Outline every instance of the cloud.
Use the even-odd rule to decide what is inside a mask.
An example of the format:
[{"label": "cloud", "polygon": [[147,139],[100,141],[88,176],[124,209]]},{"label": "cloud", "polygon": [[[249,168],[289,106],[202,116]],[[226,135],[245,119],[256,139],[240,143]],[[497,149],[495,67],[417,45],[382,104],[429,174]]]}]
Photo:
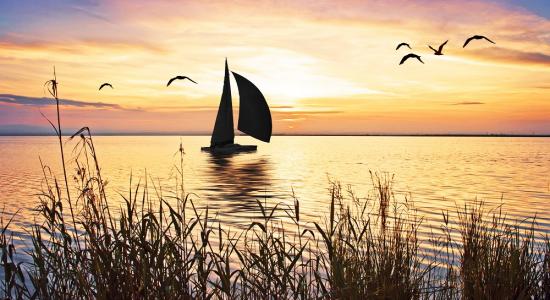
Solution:
[{"label": "cloud", "polygon": [[296,107],[297,106],[285,105],[274,105],[270,106],[270,109],[282,109],[280,110],[289,109],[295,109]]},{"label": "cloud", "polygon": [[[30,97],[17,95],[7,94],[0,94],[0,103],[15,104],[19,105],[32,106],[43,106],[54,105],[55,103],[51,98],[41,97]],[[107,103],[99,102],[88,102],[76,100],[64,99],[60,99],[60,104],[64,106],[79,107],[107,108],[122,110],[123,109],[120,105],[116,104]]]},{"label": "cloud", "polygon": [[95,12],[94,11],[81,6],[73,5],[75,6],[70,6],[70,8],[76,11],[95,19],[108,22],[109,23],[113,23],[111,20],[102,14]]},{"label": "cloud", "polygon": [[486,103],[482,102],[470,101],[467,101],[463,102],[459,102],[451,104],[452,105],[482,105]]},{"label": "cloud", "polygon": [[88,55],[100,52],[113,54],[128,53],[128,51],[158,54],[166,54],[167,50],[157,44],[133,38],[118,38],[111,36],[80,37],[76,39],[70,39],[54,41],[24,35],[8,33],[0,36],[0,47],[6,52],[1,56],[8,57],[23,53],[52,54],[61,53],[73,55]]},{"label": "cloud", "polygon": [[525,64],[535,64],[539,65],[550,66],[550,55],[544,53],[536,52],[532,52],[508,49],[496,47],[494,48],[488,48],[480,50],[475,50],[470,52],[466,55],[476,58],[486,59],[498,62],[510,63]]},{"label": "cloud", "polygon": [[23,124],[10,124],[4,125],[0,124],[0,136],[5,135],[41,135],[54,134],[51,128],[49,128],[46,126],[42,126]]},{"label": "cloud", "polygon": [[340,114],[344,113],[344,111],[336,110],[297,110],[299,111],[287,112],[273,112],[273,119],[276,120],[280,120],[297,119],[295,118],[301,119],[307,117],[314,117],[319,116],[319,117],[336,114]]}]

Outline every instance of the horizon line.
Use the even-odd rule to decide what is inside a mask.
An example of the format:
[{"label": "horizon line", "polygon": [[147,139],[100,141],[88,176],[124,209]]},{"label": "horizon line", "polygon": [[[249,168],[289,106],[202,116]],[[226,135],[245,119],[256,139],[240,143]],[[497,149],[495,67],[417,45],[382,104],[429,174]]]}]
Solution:
[{"label": "horizon line", "polygon": [[[287,134],[282,133],[278,134],[272,134],[272,136],[343,136],[357,137],[366,136],[382,137],[386,136],[391,137],[550,137],[550,133],[540,134],[524,134],[502,133],[487,133],[483,134],[477,133],[336,133],[332,134],[312,133],[299,133]],[[92,134],[95,136],[211,136],[211,133],[200,133],[156,132],[100,132]],[[11,136],[16,137],[27,137],[56,136],[56,133],[47,133],[32,132],[28,133],[0,133],[0,137],[7,137]],[[73,134],[62,134],[62,136],[70,136]],[[238,136],[248,136],[246,135],[235,135]]]}]

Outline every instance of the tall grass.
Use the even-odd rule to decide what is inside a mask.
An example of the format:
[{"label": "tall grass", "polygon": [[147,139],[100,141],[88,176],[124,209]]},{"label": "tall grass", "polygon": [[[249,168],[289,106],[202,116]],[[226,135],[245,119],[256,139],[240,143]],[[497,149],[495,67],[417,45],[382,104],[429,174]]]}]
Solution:
[{"label": "tall grass", "polygon": [[[544,277],[548,275],[548,269],[543,262],[541,268],[541,259],[545,260],[549,258],[548,245],[546,245],[546,253],[539,253],[540,249],[535,248],[535,220],[524,224],[510,225],[500,209],[492,214],[492,218],[488,221],[481,204],[476,207],[466,208],[459,213],[459,220],[462,243],[460,250],[460,276],[462,280],[462,291],[465,298],[472,299],[522,299],[537,298],[548,299],[548,284],[539,290],[539,284],[543,287]],[[519,229],[526,226],[525,230]]]},{"label": "tall grass", "polygon": [[[256,202],[262,218],[251,222],[247,228],[239,231],[223,225],[208,208],[198,209],[193,200],[194,196],[185,192],[183,181],[185,151],[180,143],[175,194],[167,196],[150,179],[135,183],[131,179],[128,195],[121,195],[122,203],[108,198],[91,132],[85,126],[69,139],[74,145],[73,175],[68,177],[65,157],[61,155],[64,179],[60,184],[49,168],[43,166],[44,186],[37,211],[40,216],[32,228],[32,248],[28,251],[31,261],[25,265],[15,260],[13,241],[8,230],[9,221],[1,225],[0,244],[4,277],[2,289],[5,298],[20,299],[320,299],[519,299],[523,298],[550,299],[550,242],[536,243],[534,219],[525,229],[525,224],[511,225],[501,213],[486,212],[483,205],[466,207],[458,210],[458,227],[452,227],[447,211],[443,213],[444,239],[430,246],[438,248],[434,257],[423,251],[418,234],[422,221],[410,203],[397,201],[392,191],[393,176],[370,173],[374,193],[364,200],[336,182],[330,182],[329,204],[324,218],[312,223],[304,221],[300,214],[300,202],[296,196],[292,205],[279,204],[271,206],[260,200]],[[63,151],[59,110],[56,131]],[[53,96],[57,101],[57,84],[51,83]],[[458,232],[459,240],[453,238]]]}]

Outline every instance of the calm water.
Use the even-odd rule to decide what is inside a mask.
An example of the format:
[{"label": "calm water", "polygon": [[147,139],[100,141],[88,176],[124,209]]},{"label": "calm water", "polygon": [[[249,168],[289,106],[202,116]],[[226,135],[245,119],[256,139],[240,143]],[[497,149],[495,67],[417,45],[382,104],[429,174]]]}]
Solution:
[{"label": "calm water", "polygon": [[[263,199],[272,203],[292,203],[291,189],[301,201],[302,220],[315,220],[328,210],[328,180],[333,179],[351,185],[358,195],[367,195],[372,189],[369,171],[395,173],[394,187],[398,197],[410,197],[428,225],[439,218],[442,210],[453,210],[467,202],[481,200],[494,207],[501,204],[505,213],[512,217],[522,219],[537,215],[541,232],[550,232],[550,138],[482,138],[460,137],[273,137],[271,144],[259,144],[258,152],[219,159],[200,152],[200,147],[209,144],[209,137],[186,136],[180,137],[94,137],[104,178],[109,181],[108,186],[112,201],[120,201],[119,192],[127,195],[132,173],[134,183],[145,176],[161,182],[163,191],[168,194],[173,190],[175,166],[180,161],[176,153],[181,139],[185,147],[184,166],[186,191],[195,193],[194,201],[201,206],[207,205],[225,222],[238,225],[246,224],[259,215],[255,199]],[[25,244],[25,232],[35,216],[32,210],[37,204],[36,194],[42,179],[39,158],[54,169],[59,170],[58,148],[54,137],[0,137],[0,207],[4,207],[6,216],[20,209],[13,228]],[[246,137],[237,137],[237,141],[243,144],[256,142]],[[72,156],[68,143],[67,156]]]}]

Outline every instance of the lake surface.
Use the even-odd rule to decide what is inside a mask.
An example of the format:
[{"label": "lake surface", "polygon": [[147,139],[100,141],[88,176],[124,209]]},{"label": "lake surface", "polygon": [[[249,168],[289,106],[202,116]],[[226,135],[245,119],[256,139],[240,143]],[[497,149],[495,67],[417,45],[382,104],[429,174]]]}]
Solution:
[{"label": "lake surface", "polygon": [[[216,158],[200,151],[200,147],[209,144],[209,136],[164,136],[160,137],[140,136],[97,136],[94,140],[104,178],[108,180],[108,193],[113,201],[122,201],[119,193],[128,194],[131,173],[135,184],[146,176],[162,185],[163,193],[169,194],[175,185],[174,176],[179,157],[176,153],[181,140],[185,149],[183,160],[186,192],[195,192],[194,201],[201,207],[207,206],[224,222],[238,226],[248,224],[259,215],[256,199],[273,203],[293,204],[292,189],[300,201],[302,220],[316,221],[328,211],[330,198],[328,192],[329,180],[337,180],[346,185],[351,185],[358,196],[365,196],[372,192],[371,172],[394,174],[394,190],[397,198],[409,197],[427,224],[434,224],[440,219],[442,210],[455,210],[466,202],[482,200],[491,207],[502,205],[503,212],[512,218],[522,220],[536,215],[539,226],[538,234],[550,233],[550,138],[460,137],[300,137],[275,136],[270,144],[260,143],[256,153],[241,154],[224,158]],[[60,170],[59,152],[56,137],[0,137],[0,208],[4,208],[4,220],[18,210],[12,228],[20,239],[17,243],[26,244],[27,231],[34,218],[33,208],[38,204],[37,196],[42,180],[42,176],[39,158],[54,170]],[[247,137],[235,137],[240,144],[259,144]],[[70,142],[65,152],[68,158],[74,156]]]}]

